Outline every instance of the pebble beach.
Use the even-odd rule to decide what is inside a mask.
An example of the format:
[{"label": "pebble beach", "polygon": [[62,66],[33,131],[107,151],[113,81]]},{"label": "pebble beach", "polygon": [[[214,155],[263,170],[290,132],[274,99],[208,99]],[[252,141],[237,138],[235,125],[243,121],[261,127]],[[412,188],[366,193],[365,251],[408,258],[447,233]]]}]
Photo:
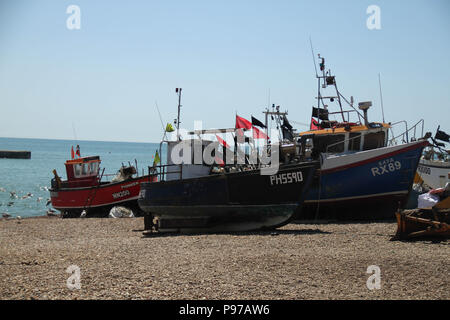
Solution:
[{"label": "pebble beach", "polygon": [[[397,228],[395,222],[306,224],[292,223],[275,231],[226,234],[155,234],[147,237],[143,235],[143,218],[109,219],[105,218],[63,219],[56,217],[35,217],[23,219],[0,219],[0,299],[203,299],[301,299],[364,299],[450,299],[450,248],[448,240],[438,241],[426,240],[411,242],[390,241]],[[366,271],[372,264],[380,268],[380,288],[368,289],[367,282],[372,273]],[[70,265],[79,269],[79,288],[68,287],[68,280],[72,275]]]}]

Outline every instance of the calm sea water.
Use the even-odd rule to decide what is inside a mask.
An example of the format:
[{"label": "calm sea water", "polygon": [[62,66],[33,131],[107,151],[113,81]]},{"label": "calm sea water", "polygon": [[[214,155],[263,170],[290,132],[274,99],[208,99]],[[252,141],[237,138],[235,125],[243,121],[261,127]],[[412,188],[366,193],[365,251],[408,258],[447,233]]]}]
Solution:
[{"label": "calm sea water", "polygon": [[[115,174],[122,164],[135,164],[135,158],[140,176],[143,168],[147,174],[147,167],[153,163],[153,157],[160,144],[152,143],[138,143],[116,142],[57,140],[37,139],[0,138],[0,150],[24,150],[31,151],[31,159],[0,159],[0,213],[7,213],[14,217],[19,216],[23,217],[45,215],[51,205],[45,206],[50,196],[49,192],[50,182],[53,177],[52,169],[56,169],[59,176],[66,180],[66,174],[64,162],[71,157],[71,147],[80,144],[81,156],[100,156],[101,162],[101,172],[105,167],[105,174]],[[165,154],[163,150],[162,161],[165,161]],[[17,197],[11,196],[11,192],[15,193]],[[25,197],[31,192],[31,197]]]}]

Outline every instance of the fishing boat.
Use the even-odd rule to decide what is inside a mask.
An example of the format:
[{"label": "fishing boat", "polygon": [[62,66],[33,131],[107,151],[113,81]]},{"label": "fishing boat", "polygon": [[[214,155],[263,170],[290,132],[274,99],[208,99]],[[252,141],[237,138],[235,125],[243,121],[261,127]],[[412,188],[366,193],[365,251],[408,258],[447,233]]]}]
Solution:
[{"label": "fishing boat", "polygon": [[397,146],[391,146],[349,154],[322,154],[322,163],[320,173],[315,179],[307,195],[302,213],[297,216],[304,219],[313,219],[364,220],[388,219],[393,218],[396,210],[403,207],[406,203],[413,183],[414,177],[423,148],[428,144],[427,140],[423,140]]},{"label": "fishing boat", "polygon": [[[410,193],[418,163],[423,150],[428,144],[429,133],[423,136],[423,120],[408,128],[400,135],[389,138],[389,133],[394,125],[405,123],[404,121],[392,124],[384,122],[369,122],[368,111],[372,104],[371,100],[358,103],[358,108],[355,108],[353,96],[348,100],[338,90],[335,76],[325,68],[325,59],[319,55],[321,76],[316,73],[318,83],[317,106],[313,108],[309,131],[299,133],[296,139],[310,159],[321,159],[321,168],[308,191],[302,211],[296,214],[296,219],[378,219],[393,218],[397,208],[404,206]],[[327,105],[333,102],[339,106],[338,111],[332,113]],[[321,91],[331,87],[332,92],[327,94]],[[420,125],[422,125],[420,138],[416,138],[420,131]],[[403,143],[396,143],[400,137]],[[344,105],[350,107],[344,111]]]},{"label": "fishing boat", "polygon": [[[248,231],[277,228],[290,222],[296,209],[302,204],[305,192],[311,183],[314,173],[318,168],[318,161],[282,163],[274,172],[264,164],[252,162],[244,154],[242,163],[234,161],[241,155],[236,147],[231,164],[226,158],[226,143],[201,138],[205,134],[212,134],[237,131],[234,129],[201,130],[193,132],[197,137],[182,140],[178,134],[179,114],[178,111],[177,136],[174,141],[164,140],[160,144],[167,144],[167,164],[158,166],[158,181],[154,183],[142,183],[140,197],[138,201],[140,208],[145,212],[144,223],[146,233],[159,232],[181,232],[185,233],[200,232],[225,232]],[[199,161],[195,160],[196,146],[203,155],[205,150],[214,150],[214,163],[208,163],[204,158]],[[183,162],[174,161],[174,157],[180,154],[180,149],[183,156]],[[272,147],[272,155],[276,153]],[[217,151],[222,147],[222,152]]]},{"label": "fishing boat", "polygon": [[50,193],[52,206],[61,212],[62,217],[79,217],[84,210],[87,216],[106,216],[113,206],[122,206],[131,209],[137,215],[139,215],[139,208],[137,204],[141,184],[144,182],[156,181],[156,176],[150,175],[137,176],[136,168],[132,165],[126,166],[122,166],[119,170],[117,175],[109,181],[101,181],[104,177],[104,168],[100,175],[100,165],[101,161],[99,156],[86,156],[65,161],[67,180],[63,180],[58,176],[57,171],[53,169],[54,177],[51,181]]},{"label": "fishing boat", "polygon": [[424,184],[429,188],[434,189],[443,188],[450,180],[450,150],[444,150],[445,144],[437,141],[438,140],[449,142],[449,136],[438,127],[434,139],[432,139],[433,143],[425,149],[421,158],[417,171],[421,181]]}]

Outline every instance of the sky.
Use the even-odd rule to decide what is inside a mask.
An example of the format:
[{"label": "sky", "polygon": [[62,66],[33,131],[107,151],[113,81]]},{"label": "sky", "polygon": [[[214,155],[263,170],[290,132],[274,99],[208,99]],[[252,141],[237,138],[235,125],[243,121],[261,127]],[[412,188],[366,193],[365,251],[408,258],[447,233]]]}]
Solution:
[{"label": "sky", "polygon": [[[335,75],[340,92],[348,98],[353,95],[355,102],[372,101],[373,105],[369,112],[369,121],[382,121],[378,76],[380,73],[385,122],[407,121],[410,126],[423,118],[426,131],[434,132],[439,124],[444,131],[450,132],[450,65],[448,57],[450,50],[450,4],[449,0],[331,1],[244,0],[236,1],[166,1],[42,0],[36,1],[14,0],[0,0],[0,137],[9,137],[141,142],[160,142],[163,131],[156,105],[158,105],[164,125],[176,119],[178,99],[174,88],[182,88],[181,128],[193,129],[195,120],[201,120],[204,128],[232,128],[237,114],[249,120],[252,115],[264,121],[263,111],[270,104],[280,105],[299,132],[309,129],[301,123],[310,123],[311,107],[316,104],[317,85],[309,39],[313,42],[314,53],[325,57],[327,66]],[[372,15],[366,11],[371,4],[379,7],[379,29],[369,29],[366,22]],[[66,21],[73,22],[72,12],[65,12],[71,4],[80,8],[80,29],[69,29]]]}]

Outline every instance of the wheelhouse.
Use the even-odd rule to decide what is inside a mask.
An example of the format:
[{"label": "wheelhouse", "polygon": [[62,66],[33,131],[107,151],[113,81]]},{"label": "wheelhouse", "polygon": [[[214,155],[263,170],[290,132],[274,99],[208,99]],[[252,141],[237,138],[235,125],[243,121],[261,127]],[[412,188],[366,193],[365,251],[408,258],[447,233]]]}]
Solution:
[{"label": "wheelhouse", "polygon": [[[298,134],[299,140],[298,142],[308,147],[316,156],[319,153],[345,153],[363,151],[375,149],[388,146],[389,140],[388,134],[391,127],[391,123],[379,122],[369,122],[368,115],[368,110],[373,105],[371,101],[358,102],[358,108],[356,108],[353,96],[348,100],[342,95],[338,89],[335,76],[333,76],[330,69],[326,70],[325,65],[325,59],[319,55],[320,67],[321,74],[318,73],[316,68],[316,77],[318,82],[317,105],[312,107],[310,130]],[[331,103],[337,104],[339,109],[335,112],[331,112],[327,105]],[[344,105],[351,108],[344,109]],[[350,118],[354,119],[352,123]]]},{"label": "wheelhouse", "polygon": [[65,163],[67,178],[67,183],[72,187],[77,186],[81,186],[97,184],[99,183],[99,179],[98,175],[101,161],[99,156],[93,156],[89,157],[78,158],[71,160],[67,160]]},{"label": "wheelhouse", "polygon": [[299,133],[299,136],[302,142],[311,139],[310,141],[317,152],[332,153],[344,153],[362,151],[380,148],[388,145],[388,131],[391,125],[384,123],[370,123],[367,125],[358,125],[324,129],[318,130],[312,130]]}]

